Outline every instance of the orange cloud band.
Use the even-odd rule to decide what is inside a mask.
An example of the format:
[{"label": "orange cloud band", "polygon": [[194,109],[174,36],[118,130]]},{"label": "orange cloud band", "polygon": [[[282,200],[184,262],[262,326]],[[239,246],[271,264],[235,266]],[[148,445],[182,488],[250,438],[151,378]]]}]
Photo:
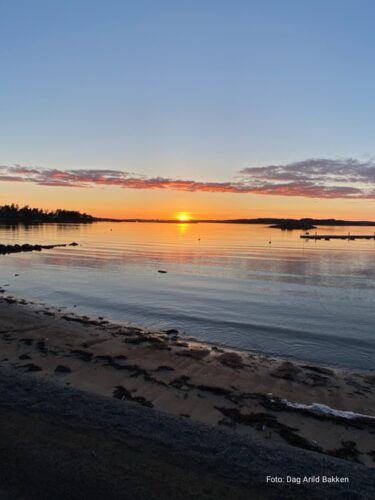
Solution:
[{"label": "orange cloud band", "polygon": [[10,166],[0,166],[0,181],[15,182],[26,182],[44,186],[52,186],[86,188],[97,186],[116,186],[126,189],[162,189],[191,192],[238,193],[250,193],[262,195],[272,195],[315,198],[332,198],[375,199],[375,166],[372,161],[362,162],[352,159],[335,160],[327,159],[312,159],[283,165],[273,165],[262,167],[250,167],[242,170],[235,181],[217,182],[185,180],[161,177],[148,177],[127,172],[107,169],[92,169],[69,170],[49,169],[16,165]]}]

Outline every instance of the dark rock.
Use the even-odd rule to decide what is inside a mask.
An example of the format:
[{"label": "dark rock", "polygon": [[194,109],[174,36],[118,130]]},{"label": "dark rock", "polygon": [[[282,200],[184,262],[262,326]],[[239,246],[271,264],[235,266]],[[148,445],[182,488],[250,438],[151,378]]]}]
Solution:
[{"label": "dark rock", "polygon": [[315,374],[308,374],[308,376],[304,382],[306,384],[314,386],[326,386],[329,381],[329,379],[317,373],[313,373]]},{"label": "dark rock", "polygon": [[215,407],[220,411],[228,418],[235,423],[254,427],[258,430],[263,430],[267,428],[271,429],[277,432],[288,444],[313,451],[322,452],[322,448],[310,442],[295,432],[299,430],[279,422],[275,416],[267,413],[257,413],[243,414],[236,408],[225,408]]},{"label": "dark rock", "polygon": [[295,381],[295,377],[301,372],[301,369],[297,367],[297,366],[290,362],[287,361],[282,363],[279,367],[274,370],[271,375],[278,378],[282,378],[286,380]]},{"label": "dark rock", "polygon": [[147,340],[143,337],[139,335],[131,337],[129,337],[124,339],[123,342],[136,345],[147,342]]},{"label": "dark rock", "polygon": [[22,365],[22,368],[25,368],[27,372],[37,372],[42,371],[42,368],[37,365],[36,365],[32,363],[28,363],[30,364]]},{"label": "dark rock", "polygon": [[57,373],[70,373],[71,371],[72,370],[68,367],[63,365],[57,365],[54,371]]},{"label": "dark rock", "polygon": [[341,441],[342,445],[342,448],[327,451],[326,453],[333,456],[340,458],[353,460],[354,461],[358,461],[359,453],[359,452],[356,447],[356,443],[352,441]]},{"label": "dark rock", "polygon": [[221,363],[232,368],[242,368],[243,366],[243,362],[241,356],[233,352],[226,352],[216,357],[217,360]]},{"label": "dark rock", "polygon": [[146,407],[152,408],[153,406],[152,402],[151,402],[140,396],[133,396],[129,390],[122,386],[116,386],[113,392],[113,397],[118,399],[123,400],[134,402]]},{"label": "dark rock", "polygon": [[204,385],[201,385],[197,386],[197,389],[211,393],[218,396],[223,396],[227,397],[232,395],[231,391],[227,389],[221,387]]},{"label": "dark rock", "polygon": [[75,349],[71,350],[71,353],[75,355],[80,359],[84,361],[89,362],[92,360],[93,356],[94,355],[90,352],[78,349]]},{"label": "dark rock", "polygon": [[306,365],[304,365],[303,368],[313,371],[320,374],[332,376],[334,374],[333,370],[327,368],[314,366]]},{"label": "dark rock", "polygon": [[164,365],[159,366],[155,371],[158,372],[175,371],[173,367],[168,366]]},{"label": "dark rock", "polygon": [[366,376],[364,379],[365,382],[370,385],[375,385],[375,375],[368,375],[370,376]]},{"label": "dark rock", "polygon": [[35,345],[36,345],[36,347],[41,353],[46,354],[48,353],[48,349],[46,347],[46,343],[44,339],[41,339],[37,341]]},{"label": "dark rock", "polygon": [[188,376],[183,375],[178,378],[175,379],[168,384],[173,387],[181,390],[186,388],[187,389],[194,388],[194,385],[193,385],[189,383],[190,377]]},{"label": "dark rock", "polygon": [[24,339],[20,339],[20,342],[24,343],[26,345],[31,346],[33,343],[33,339],[29,338],[22,338]]},{"label": "dark rock", "polygon": [[[0,254],[4,255],[7,254],[25,252],[40,251],[44,249],[52,249],[58,247],[75,246],[79,245],[74,242],[70,244],[41,245],[37,244],[36,245],[26,244],[21,245],[17,244],[13,245],[8,245],[0,244]],[[18,273],[13,276],[19,276]]]}]

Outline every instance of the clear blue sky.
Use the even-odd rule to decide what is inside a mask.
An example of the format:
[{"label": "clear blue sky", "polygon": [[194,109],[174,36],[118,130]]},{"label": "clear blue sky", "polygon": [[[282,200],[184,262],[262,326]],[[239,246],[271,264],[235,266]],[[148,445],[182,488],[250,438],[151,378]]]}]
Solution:
[{"label": "clear blue sky", "polygon": [[0,54],[1,58],[0,93],[1,132],[0,137],[1,164],[17,163],[52,168],[112,168],[147,174],[220,181],[232,177],[242,168],[294,161],[314,157],[361,157],[374,154],[375,87],[374,30],[375,2],[363,0],[191,0],[132,0],[2,0],[0,4]]}]

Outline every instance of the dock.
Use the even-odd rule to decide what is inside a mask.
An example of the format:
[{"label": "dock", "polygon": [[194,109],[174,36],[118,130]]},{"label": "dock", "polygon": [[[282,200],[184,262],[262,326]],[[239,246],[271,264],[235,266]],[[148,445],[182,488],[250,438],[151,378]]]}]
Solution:
[{"label": "dock", "polygon": [[302,235],[301,234],[300,238],[310,240],[324,240],[328,241],[332,239],[347,240],[354,240],[358,239],[365,240],[375,240],[375,233],[370,235],[362,235],[350,234],[350,233],[342,235],[326,234],[320,234],[316,233],[312,234],[307,233]]}]

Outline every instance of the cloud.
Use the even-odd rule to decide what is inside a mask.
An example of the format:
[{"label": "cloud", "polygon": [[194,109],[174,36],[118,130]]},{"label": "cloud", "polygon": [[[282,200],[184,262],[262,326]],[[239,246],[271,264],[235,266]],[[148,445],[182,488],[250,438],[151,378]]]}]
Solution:
[{"label": "cloud", "polygon": [[126,189],[154,189],[192,192],[241,193],[250,193],[262,195],[272,195],[315,198],[326,198],[375,199],[375,163],[371,160],[364,162],[349,158],[350,159],[312,159],[281,165],[272,165],[257,167],[248,167],[241,170],[235,180],[220,182],[199,181],[165,177],[149,177],[128,172],[108,169],[86,169],[74,170],[48,169],[18,165],[6,166],[0,166],[0,181],[32,183],[43,186],[86,188],[97,186],[116,186]]},{"label": "cloud", "polygon": [[372,160],[365,162],[361,162],[355,159],[350,158],[348,159],[310,159],[298,162],[291,163],[284,165],[272,165],[264,167],[249,167],[244,169],[239,172],[254,179],[277,181],[309,181],[317,183],[338,182],[336,183],[363,182],[375,182],[375,164]]},{"label": "cloud", "polygon": [[[260,167],[247,167],[239,172],[242,177],[242,182],[246,184],[250,180],[254,186],[259,188],[263,192],[277,194],[283,192],[283,195],[323,198],[360,198],[371,199],[375,198],[375,164],[373,160],[361,161],[351,158],[338,159],[314,158],[296,162],[278,165],[271,165]],[[287,190],[288,194],[283,191]]]}]

